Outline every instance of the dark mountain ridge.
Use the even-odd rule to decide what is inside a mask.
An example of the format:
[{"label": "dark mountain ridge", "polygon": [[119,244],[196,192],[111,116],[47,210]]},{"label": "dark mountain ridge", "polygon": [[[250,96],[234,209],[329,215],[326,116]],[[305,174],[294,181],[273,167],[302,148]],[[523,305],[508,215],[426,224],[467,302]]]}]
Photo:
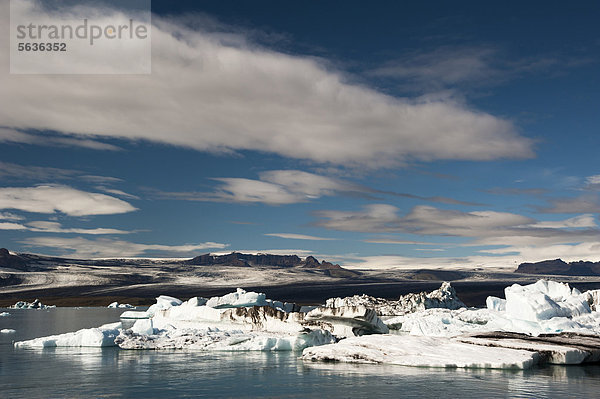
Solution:
[{"label": "dark mountain ridge", "polygon": [[600,262],[581,261],[569,262],[565,262],[561,259],[555,259],[553,260],[548,260],[532,263],[521,263],[515,271],[515,273],[532,274],[560,275],[577,276],[600,276]]},{"label": "dark mountain ridge", "polygon": [[299,268],[321,270],[327,275],[338,277],[352,277],[361,273],[342,268],[340,265],[331,263],[324,260],[320,263],[314,256],[309,256],[303,259],[295,255],[249,254],[234,252],[224,255],[217,255],[205,254],[186,260],[174,261],[155,259],[74,259],[28,254],[13,255],[6,249],[0,248],[0,267],[12,268],[24,271],[36,270],[44,265],[64,265],[75,264],[102,267],[127,266],[140,266],[150,264],[163,264],[167,262],[172,265],[191,266],[219,266],[252,267]]}]

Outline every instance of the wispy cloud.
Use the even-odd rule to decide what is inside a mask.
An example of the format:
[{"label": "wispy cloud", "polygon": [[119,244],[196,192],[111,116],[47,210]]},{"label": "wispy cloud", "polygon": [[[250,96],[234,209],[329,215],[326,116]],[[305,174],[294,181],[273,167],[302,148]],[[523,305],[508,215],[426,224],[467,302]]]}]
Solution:
[{"label": "wispy cloud", "polygon": [[0,220],[18,221],[26,219],[24,217],[12,213],[6,212],[0,212]]},{"label": "wispy cloud", "polygon": [[569,214],[580,213],[600,213],[600,196],[595,193],[589,193],[574,197],[553,198],[547,200],[548,204],[547,206],[536,206],[535,210],[541,213]]},{"label": "wispy cloud", "polygon": [[600,242],[600,230],[593,215],[583,215],[565,220],[553,221],[539,221],[518,214],[490,211],[481,211],[465,212],[453,210],[443,210],[427,206],[415,206],[407,215],[400,215],[398,207],[382,204],[372,204],[359,211],[322,211],[315,213],[320,219],[315,223],[319,226],[334,230],[376,233],[407,233],[424,236],[451,236],[469,239],[463,246],[541,246],[567,243]]},{"label": "wispy cloud", "polygon": [[[493,160],[501,158],[525,158],[533,156],[533,142],[519,133],[511,121],[480,111],[448,98],[431,101],[395,98],[368,87],[348,82],[345,74],[314,58],[287,54],[260,46],[235,32],[213,32],[193,29],[174,18],[170,20],[152,16],[152,74],[131,79],[118,79],[108,76],[83,79],[57,75],[19,76],[4,73],[0,77],[3,105],[0,109],[0,119],[13,133],[3,135],[16,140],[15,131],[50,131],[70,133],[64,140],[81,139],[73,144],[99,145],[96,140],[106,137],[133,140],[147,140],[206,151],[223,152],[251,150],[273,153],[289,158],[308,160],[321,164],[350,165],[373,168],[399,165],[416,160]],[[22,7],[24,14],[45,12],[32,1]],[[8,42],[1,42],[0,61],[8,62]],[[8,36],[8,13],[2,13],[2,32]],[[22,141],[31,140],[31,136],[20,134]],[[111,12],[98,7],[97,12]]]},{"label": "wispy cloud", "polygon": [[102,194],[83,191],[66,186],[56,185],[42,185],[33,187],[8,187],[0,188],[0,209],[14,209],[26,212],[51,214],[57,212],[61,212],[67,215],[72,216],[105,215],[126,213],[137,210],[131,204],[117,198]]},{"label": "wispy cloud", "polygon": [[0,230],[27,230],[27,227],[23,225],[18,223],[6,222],[0,222]]},{"label": "wispy cloud", "polygon": [[138,196],[127,193],[121,190],[108,188],[103,186],[97,186],[96,189],[111,194],[121,197],[131,199],[140,199]]},{"label": "wispy cloud", "polygon": [[35,232],[58,233],[69,233],[91,235],[125,234],[129,234],[133,232],[127,231],[110,228],[95,228],[91,229],[87,228],[65,228],[59,222],[41,221],[33,221],[26,224],[28,230]]},{"label": "wispy cloud", "polygon": [[26,133],[13,129],[0,127],[0,142],[8,142],[25,144],[49,146],[60,147],[78,147],[96,150],[118,151],[122,149],[117,146],[88,138],[84,138],[76,136],[68,136],[61,134],[52,133],[38,134]]},{"label": "wispy cloud", "polygon": [[305,202],[325,196],[344,195],[374,199],[380,196],[392,196],[415,199],[432,202],[460,205],[482,205],[476,203],[463,201],[441,196],[421,196],[413,194],[374,189],[342,179],[334,178],[297,170],[274,170],[260,173],[259,179],[237,178],[213,178],[220,183],[213,192],[166,192],[154,191],[154,195],[164,199],[174,199],[194,201],[255,203],[263,203],[273,205],[278,205]]},{"label": "wispy cloud", "polygon": [[209,249],[223,249],[229,245],[213,242],[206,242],[197,244],[175,245],[143,244],[120,240],[105,238],[96,239],[92,240],[79,237],[75,238],[51,237],[32,237],[22,241],[22,243],[30,247],[37,248],[47,248],[60,251],[63,256],[70,256],[83,258],[106,257],[130,257],[142,255],[150,251],[161,252],[168,254],[173,253],[194,255],[194,251],[203,251]]},{"label": "wispy cloud", "polygon": [[512,57],[504,50],[494,45],[482,45],[446,45],[431,49],[419,50],[406,53],[370,71],[370,75],[386,78],[396,79],[404,89],[420,92],[442,92],[449,89],[459,88],[463,89],[484,86],[493,86],[534,73],[538,74],[543,73],[549,76],[553,76],[567,69],[591,63],[591,58],[574,58],[556,54],[536,55],[518,58]]},{"label": "wispy cloud", "polygon": [[109,184],[122,182],[123,180],[118,178],[107,176],[102,176],[88,175],[81,171],[73,169],[68,169],[49,167],[45,166],[23,165],[5,162],[0,162],[0,179],[5,180],[31,181],[42,182],[78,179],[99,184]]},{"label": "wispy cloud", "polygon": [[600,175],[594,175],[592,176],[588,176],[585,180],[585,184],[584,189],[591,190],[596,190],[600,191]]},{"label": "wispy cloud", "polygon": [[298,234],[290,233],[266,233],[265,236],[269,236],[281,238],[285,239],[308,240],[325,241],[332,240],[336,240],[336,238],[319,237],[315,236]]}]

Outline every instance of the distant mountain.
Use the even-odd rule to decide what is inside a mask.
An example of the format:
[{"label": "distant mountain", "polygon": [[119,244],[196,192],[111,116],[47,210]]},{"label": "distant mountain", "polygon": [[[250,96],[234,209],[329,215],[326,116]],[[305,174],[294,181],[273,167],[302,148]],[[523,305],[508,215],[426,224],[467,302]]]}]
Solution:
[{"label": "distant mountain", "polygon": [[549,260],[533,263],[521,263],[514,273],[533,274],[559,275],[580,276],[595,276],[600,275],[600,262],[579,261],[567,263],[560,259],[553,260]]},{"label": "distant mountain", "polygon": [[324,260],[320,263],[314,256],[308,256],[303,260],[296,255],[249,254],[233,252],[231,254],[219,255],[204,254],[182,262],[187,265],[208,266],[220,265],[227,266],[249,267],[258,266],[280,267],[287,268],[296,267],[312,269],[326,270],[331,275],[337,277],[350,277],[360,273],[342,268],[339,264],[333,264]]},{"label": "distant mountain", "polygon": [[10,268],[14,269],[23,270],[23,271],[27,270],[27,265],[24,259],[19,256],[10,254],[8,250],[4,248],[0,248],[0,267]]},{"label": "distant mountain", "polygon": [[216,255],[206,254],[182,261],[155,259],[75,259],[54,257],[22,253],[18,255],[12,255],[7,249],[1,248],[0,253],[0,267],[10,268],[25,271],[40,271],[49,267],[74,265],[104,267],[130,267],[154,265],[158,266],[170,264],[174,267],[173,271],[179,269],[186,270],[191,266],[224,266],[247,267],[282,268],[296,268],[308,271],[312,269],[321,271],[325,275],[333,277],[352,277],[360,275],[361,273],[342,268],[339,264],[333,264],[324,260],[320,263],[314,256],[309,256],[303,259],[295,255],[247,254],[235,252],[225,255]]}]

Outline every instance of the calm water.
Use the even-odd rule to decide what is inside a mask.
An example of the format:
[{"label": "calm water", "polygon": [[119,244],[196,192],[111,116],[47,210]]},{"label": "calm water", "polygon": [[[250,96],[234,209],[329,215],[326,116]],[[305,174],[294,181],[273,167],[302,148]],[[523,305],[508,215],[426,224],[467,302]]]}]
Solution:
[{"label": "calm water", "polygon": [[10,317],[0,317],[0,329],[9,328],[17,330],[16,334],[0,334],[0,398],[152,398],[207,397],[212,398],[243,397],[302,398],[309,397],[332,398],[351,398],[387,396],[417,398],[429,397],[490,398],[518,397],[527,398],[592,398],[600,396],[600,366],[547,367],[530,371],[483,371],[424,369],[395,366],[308,363],[299,360],[297,353],[215,353],[179,351],[125,351],[114,348],[50,349],[39,350],[13,349],[12,341],[71,331],[116,321],[123,310],[99,308],[60,308],[49,310],[0,310],[12,313]]}]

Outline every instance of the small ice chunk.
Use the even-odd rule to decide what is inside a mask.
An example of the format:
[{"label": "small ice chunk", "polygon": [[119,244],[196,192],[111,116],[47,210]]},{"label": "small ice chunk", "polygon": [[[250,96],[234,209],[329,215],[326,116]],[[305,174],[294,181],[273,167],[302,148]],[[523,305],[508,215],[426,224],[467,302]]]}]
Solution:
[{"label": "small ice chunk", "polygon": [[120,316],[121,319],[146,319],[152,316],[145,311],[124,311]]},{"label": "small ice chunk", "polygon": [[150,306],[147,312],[151,315],[155,313],[160,310],[167,309],[176,306],[180,306],[183,302],[177,298],[164,295],[162,295],[156,298],[157,303]]},{"label": "small ice chunk", "polygon": [[120,304],[117,302],[113,302],[106,307],[111,308],[120,308],[135,309],[136,307],[130,304]]},{"label": "small ice chunk", "polygon": [[138,318],[131,329],[134,333],[141,335],[152,335],[154,332],[153,326],[152,319],[139,319]]},{"label": "small ice chunk", "polygon": [[487,309],[491,310],[500,311],[505,311],[506,309],[506,300],[504,299],[492,296],[488,296],[486,300],[486,305]]},{"label": "small ice chunk", "polygon": [[214,308],[250,307],[253,306],[269,306],[266,300],[266,296],[264,293],[248,292],[240,288],[237,288],[236,292],[227,294],[221,297],[212,297],[206,302],[206,306]]},{"label": "small ice chunk", "polygon": [[16,330],[12,329],[2,329],[1,331],[0,329],[0,333],[5,334],[11,334],[16,332]]},{"label": "small ice chunk", "polygon": [[1,312],[0,315],[0,317],[5,317],[10,316],[10,313],[8,312]]},{"label": "small ice chunk", "polygon": [[201,297],[192,297],[187,301],[182,303],[182,306],[189,306],[194,307],[203,306],[207,303],[208,299]]}]

